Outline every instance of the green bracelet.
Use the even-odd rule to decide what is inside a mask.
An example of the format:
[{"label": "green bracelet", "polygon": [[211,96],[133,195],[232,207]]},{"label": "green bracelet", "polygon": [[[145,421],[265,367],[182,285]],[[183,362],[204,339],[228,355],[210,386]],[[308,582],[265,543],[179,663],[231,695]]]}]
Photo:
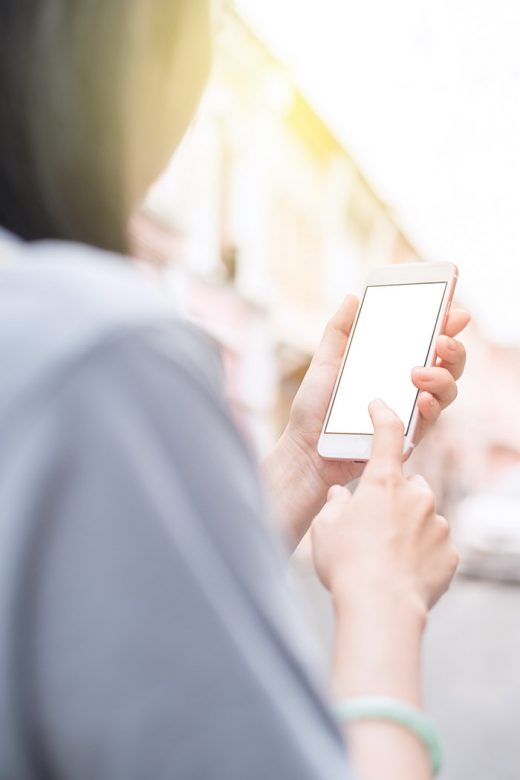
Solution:
[{"label": "green bracelet", "polygon": [[375,696],[364,696],[344,700],[336,703],[333,709],[336,718],[343,724],[363,720],[379,720],[388,721],[402,726],[421,740],[428,752],[434,777],[438,775],[442,766],[442,750],[440,738],[435,723],[424,712],[398,699]]}]

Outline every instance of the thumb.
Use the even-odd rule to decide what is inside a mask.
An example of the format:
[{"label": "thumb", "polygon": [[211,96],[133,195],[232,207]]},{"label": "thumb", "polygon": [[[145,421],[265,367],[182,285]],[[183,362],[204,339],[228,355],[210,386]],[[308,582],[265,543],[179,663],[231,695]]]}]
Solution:
[{"label": "thumb", "polygon": [[315,360],[320,363],[338,363],[343,357],[353,323],[355,319],[359,303],[356,297],[349,295],[327,325],[324,335],[315,355]]},{"label": "thumb", "polygon": [[338,485],[334,485],[328,490],[327,501],[332,502],[336,500],[347,500],[352,497],[350,491],[345,487]]}]

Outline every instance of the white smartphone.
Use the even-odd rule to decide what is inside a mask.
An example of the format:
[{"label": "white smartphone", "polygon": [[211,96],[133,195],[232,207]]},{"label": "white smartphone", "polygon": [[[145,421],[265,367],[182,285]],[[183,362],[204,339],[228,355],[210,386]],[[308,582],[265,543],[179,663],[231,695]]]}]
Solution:
[{"label": "white smartphone", "polygon": [[458,269],[451,263],[421,263],[373,268],[368,277],[324,423],[318,446],[318,452],[324,459],[366,461],[372,456],[373,428],[368,409],[369,403],[378,397],[395,411],[404,424],[403,458],[412,452],[419,413],[417,407],[418,391],[411,379],[413,367],[434,365],[436,360],[435,348],[437,337],[443,333],[458,278]]}]

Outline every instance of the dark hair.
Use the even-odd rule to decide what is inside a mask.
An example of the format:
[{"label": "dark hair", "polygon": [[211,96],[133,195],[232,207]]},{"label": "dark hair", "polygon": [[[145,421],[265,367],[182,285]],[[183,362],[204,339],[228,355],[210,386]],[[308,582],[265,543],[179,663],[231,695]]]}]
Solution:
[{"label": "dark hair", "polygon": [[[130,23],[136,0],[0,0],[0,225],[26,240],[59,239],[78,241],[120,252],[127,251],[128,196],[125,190],[125,122],[124,101],[127,96],[126,69],[131,54],[128,50]],[[146,0],[150,13],[161,12],[159,30],[171,29],[179,0]]]}]

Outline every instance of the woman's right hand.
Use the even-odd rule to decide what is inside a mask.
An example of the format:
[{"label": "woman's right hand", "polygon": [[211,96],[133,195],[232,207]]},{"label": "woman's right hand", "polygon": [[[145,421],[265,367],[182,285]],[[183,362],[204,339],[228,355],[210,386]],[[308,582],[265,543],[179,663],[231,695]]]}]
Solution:
[{"label": "woman's right hand", "polygon": [[427,611],[447,589],[457,569],[459,557],[451,542],[447,520],[436,513],[434,495],[425,480],[420,476],[404,477],[402,466],[403,425],[394,413],[381,401],[374,401],[370,408],[375,433],[372,457],[353,496],[346,488],[335,486],[330,489],[327,503],[314,522],[312,531],[314,563],[319,577],[332,594],[337,608],[343,606],[347,608],[392,599],[411,606],[425,619]]},{"label": "woman's right hand", "polygon": [[[393,412],[381,402],[374,402],[370,408],[375,431],[372,457],[353,496],[344,487],[331,487],[327,503],[313,523],[313,552],[316,569],[323,583],[332,593],[336,611],[336,632],[332,668],[331,689],[334,697],[340,699],[371,695],[395,698],[417,707],[422,707],[421,642],[428,610],[448,588],[458,565],[458,554],[452,545],[447,521],[436,513],[434,497],[426,482],[420,477],[405,478],[402,471],[403,426]],[[352,723],[345,728],[354,773],[365,780],[431,780],[431,766],[424,745],[409,731],[389,722],[370,720]]]}]

